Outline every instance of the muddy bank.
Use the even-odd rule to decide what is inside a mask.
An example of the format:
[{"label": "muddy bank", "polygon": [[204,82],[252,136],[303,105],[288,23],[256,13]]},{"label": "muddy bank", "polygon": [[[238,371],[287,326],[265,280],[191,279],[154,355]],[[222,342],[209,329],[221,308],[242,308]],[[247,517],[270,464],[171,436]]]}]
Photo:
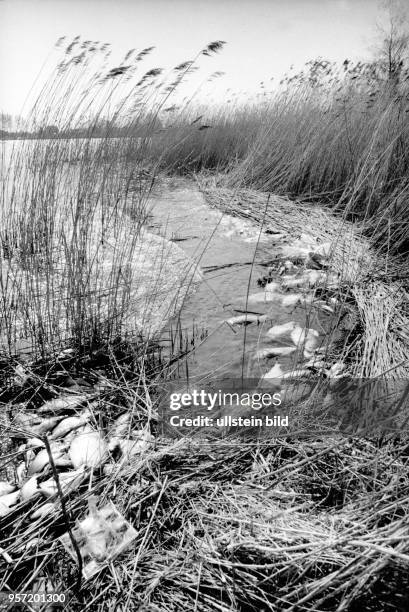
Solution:
[{"label": "muddy bank", "polygon": [[263,223],[265,233],[278,232],[284,236],[280,240],[283,256],[290,258],[297,255],[300,235],[305,234],[322,243],[331,242],[330,266],[340,277],[339,299],[348,305],[357,316],[348,325],[347,343],[351,349],[351,373],[358,377],[374,377],[384,373],[388,377],[406,379],[409,374],[409,341],[408,294],[402,284],[394,280],[394,264],[377,254],[364,234],[364,227],[359,224],[352,224],[316,205],[294,202],[282,197],[265,194],[247,189],[233,190],[219,187],[213,179],[201,182],[201,188],[208,204],[212,207],[253,223],[258,227]]},{"label": "muddy bank", "polygon": [[[292,371],[303,354],[312,357],[312,352],[303,350],[304,339],[314,349],[325,345],[334,308],[329,304],[338,287],[338,279],[328,264],[330,245],[304,233],[301,241],[269,227],[262,228],[254,222],[210,208],[202,192],[190,180],[163,180],[151,199],[152,214],[150,231],[162,231],[167,239],[175,241],[201,267],[203,280],[194,293],[188,296],[178,316],[181,331],[187,338],[193,336],[194,349],[187,360],[189,376],[201,381],[219,376],[256,378],[265,375],[269,369],[268,359],[274,356],[279,357],[283,371]],[[277,334],[279,346],[274,347],[269,328],[287,329],[288,334]],[[303,261],[302,254],[315,256],[315,261]],[[204,331],[198,340],[194,336],[195,330]],[[321,296],[315,294],[315,287],[320,286]]]}]

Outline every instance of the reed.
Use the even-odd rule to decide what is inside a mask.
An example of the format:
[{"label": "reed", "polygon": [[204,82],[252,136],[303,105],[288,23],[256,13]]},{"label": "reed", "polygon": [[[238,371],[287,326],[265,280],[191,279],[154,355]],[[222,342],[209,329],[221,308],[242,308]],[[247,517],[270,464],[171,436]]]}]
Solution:
[{"label": "reed", "polygon": [[[343,436],[319,439],[274,438],[244,441],[233,437],[210,440],[162,438],[157,429],[157,403],[161,393],[161,372],[166,365],[158,359],[157,348],[119,344],[85,357],[74,351],[61,357],[25,364],[26,379],[16,396],[14,368],[8,361],[2,371],[10,376],[0,395],[0,402],[8,402],[7,416],[2,415],[2,469],[10,472],[26,451],[18,446],[27,434],[14,424],[20,415],[65,392],[73,393],[73,380],[92,401],[92,423],[108,437],[115,419],[126,411],[130,416],[129,436],[146,427],[155,434],[155,443],[126,461],[110,462],[111,470],[88,470],[85,484],[62,500],[57,495],[51,513],[33,520],[32,514],[45,501],[38,498],[22,502],[6,517],[1,519],[0,584],[1,590],[67,591],[71,600],[70,609],[104,610],[110,607],[125,611],[144,606],[154,610],[200,609],[205,611],[253,609],[262,604],[267,609],[295,610],[302,605],[305,610],[347,610],[371,603],[374,609],[399,609],[400,594],[406,583],[409,552],[407,534],[408,464],[406,440],[374,441]],[[56,540],[66,529],[66,521],[82,520],[91,494],[98,497],[98,506],[111,499],[129,522],[137,529],[138,537],[131,547],[78,590],[77,565],[69,560]],[[41,478],[50,478],[50,467]]]},{"label": "reed", "polygon": [[[151,338],[125,333],[124,319],[131,308],[148,308],[130,303],[130,286],[136,279],[127,265],[138,254],[137,247],[149,209],[149,196],[158,171],[209,174],[222,189],[211,189],[202,175],[202,187],[212,204],[225,211],[293,233],[299,226],[337,243],[339,256],[330,264],[342,274],[341,302],[351,294],[364,330],[332,355],[346,361],[353,376],[376,376],[407,362],[406,297],[402,288],[387,284],[398,268],[372,251],[375,243],[390,255],[404,252],[407,239],[407,134],[405,96],[390,92],[367,67],[348,66],[341,74],[331,64],[311,64],[304,73],[288,78],[280,92],[251,104],[209,109],[193,106],[174,108],[172,96],[195,62],[179,64],[168,78],[158,69],[136,72],[151,49],[129,52],[120,65],[108,68],[109,47],[76,38],[63,48],[63,59],[33,105],[29,128],[38,138],[14,143],[9,164],[3,166],[0,218],[0,330],[6,354],[1,362],[0,422],[1,474],[11,481],[29,449],[21,447],[27,432],[15,424],[23,414],[32,416],[48,400],[68,394],[84,394],[92,410],[92,425],[108,440],[117,416],[130,414],[129,436],[142,428],[154,435],[156,441],[141,453],[119,461],[113,453],[105,469],[87,470],[87,482],[65,498],[55,495],[53,512],[34,520],[32,513],[44,500],[21,501],[1,522],[0,590],[69,590],[72,610],[220,611],[237,610],[317,610],[400,609],[407,578],[409,547],[407,532],[409,488],[407,440],[398,438],[377,440],[338,436],[311,439],[283,438],[243,441],[233,436],[218,440],[169,439],[159,435],[157,410],[166,376],[189,376],[186,355],[207,336],[201,329],[186,338],[179,320],[169,334],[169,348],[164,350]],[[83,518],[90,493],[98,496],[100,506],[110,498],[139,533],[132,547],[78,590],[78,570],[55,541],[72,523]],[[35,356],[25,363],[10,357],[24,338]],[[360,234],[343,234],[345,218],[359,220]],[[299,196],[301,203],[271,196],[267,203],[266,191]],[[205,56],[221,49],[221,40],[200,51]],[[314,205],[319,199],[335,209],[336,216]],[[371,236],[372,244],[362,241],[362,231]]]},{"label": "reed", "polygon": [[[109,67],[109,45],[80,40],[78,36],[71,42],[58,41],[62,48],[60,60],[34,100],[24,126],[25,138],[3,144],[2,189],[0,207],[0,327],[2,344],[10,353],[22,339],[43,355],[56,350],[66,341],[83,346],[120,337],[125,333],[124,319],[131,309],[131,287],[139,282],[130,263],[137,257],[142,228],[148,214],[148,198],[156,177],[158,162],[148,158],[147,152],[160,124],[160,111],[170,100],[185,77],[192,71],[194,61],[182,63],[165,76],[161,68],[151,68],[140,75],[140,65],[154,48],[129,51],[118,66]],[[224,43],[216,40],[200,51],[196,58],[217,52]]]},{"label": "reed", "polygon": [[[398,84],[392,85],[384,76],[378,64],[347,63],[340,67],[327,61],[319,60],[308,63],[300,73],[287,75],[278,89],[269,92],[265,89],[251,102],[242,103],[237,97],[210,109],[200,106],[174,112],[158,141],[161,150],[166,150],[161,160],[178,172],[219,171],[224,178],[223,185],[230,187],[247,187],[327,204],[350,218],[368,221],[368,231],[375,235],[378,245],[392,253],[406,252],[408,247],[407,200],[409,185],[408,70],[403,70]],[[177,144],[173,144],[175,134],[182,136]]]}]

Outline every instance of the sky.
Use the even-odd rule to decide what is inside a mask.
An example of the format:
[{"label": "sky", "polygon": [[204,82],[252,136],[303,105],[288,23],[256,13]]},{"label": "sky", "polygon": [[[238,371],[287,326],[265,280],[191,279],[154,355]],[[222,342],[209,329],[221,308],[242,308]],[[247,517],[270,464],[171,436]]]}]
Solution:
[{"label": "sky", "polygon": [[53,45],[59,37],[65,36],[109,42],[118,59],[130,48],[156,47],[145,67],[159,66],[166,69],[190,59],[208,43],[214,40],[224,40],[227,44],[219,55],[204,59],[197,84],[202,83],[206,75],[217,70],[226,73],[216,82],[203,84],[197,95],[205,99],[223,100],[227,90],[246,92],[250,95],[258,89],[261,81],[275,83],[293,64],[296,70],[308,60],[319,56],[336,61],[369,57],[376,32],[376,23],[385,19],[378,0],[0,0],[0,110],[14,115],[20,114],[27,94],[42,68],[45,74],[57,61]]}]

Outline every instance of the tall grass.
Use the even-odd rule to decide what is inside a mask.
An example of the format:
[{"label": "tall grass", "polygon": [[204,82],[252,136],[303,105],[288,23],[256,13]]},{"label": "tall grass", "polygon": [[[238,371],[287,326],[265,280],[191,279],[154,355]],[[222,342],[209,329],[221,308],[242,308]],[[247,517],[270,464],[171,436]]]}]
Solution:
[{"label": "tall grass", "polygon": [[[137,254],[138,241],[147,213],[147,201],[155,179],[157,162],[148,160],[147,151],[153,136],[158,129],[160,111],[170,100],[182,81],[192,71],[194,61],[182,63],[165,76],[161,68],[151,68],[140,75],[140,64],[153,49],[130,50],[118,66],[109,66],[109,45],[81,40],[77,37],[63,48],[60,61],[35,98],[23,127],[27,138],[3,144],[1,177],[2,181],[0,212],[0,340],[10,351],[22,337],[45,354],[68,338],[82,346],[101,340],[109,341],[124,333],[124,317],[130,308],[130,286],[137,281],[130,263]],[[223,44],[217,40],[200,51],[196,58],[216,52]]]},{"label": "tall grass", "polygon": [[[2,171],[2,199],[0,207],[0,338],[12,352],[19,337],[26,337],[42,355],[71,339],[79,349],[106,341],[110,345],[100,360],[79,359],[77,350],[15,370],[12,359],[0,364],[6,381],[0,399],[7,406],[1,427],[6,445],[5,465],[22,459],[21,432],[8,418],[17,418],[25,407],[32,414],[45,401],[76,389],[88,393],[99,430],[109,437],[113,421],[125,411],[132,413],[129,431],[155,428],[157,389],[151,383],[176,357],[179,374],[180,358],[194,344],[182,336],[180,325],[170,337],[170,355],[164,365],[154,346],[115,344],[130,304],[130,285],[136,280],[130,267],[147,213],[148,197],[158,168],[181,172],[223,170],[227,186],[243,185],[325,201],[368,222],[381,243],[386,238],[397,252],[407,240],[407,132],[404,95],[380,86],[373,97],[369,92],[374,83],[362,68],[333,78],[334,68],[328,65],[287,81],[284,91],[254,104],[212,110],[190,107],[172,111],[169,99],[193,63],[177,66],[169,82],[156,69],[137,77],[134,70],[150,50],[129,53],[115,69],[104,64],[107,46],[74,40],[64,49],[64,58],[34,104],[27,128],[41,137],[14,143]],[[168,441],[158,435],[154,446],[103,471],[91,469],[90,481],[37,523],[31,518],[32,502],[20,505],[2,523],[6,528],[0,556],[6,567],[0,577],[1,587],[25,592],[46,578],[55,591],[63,587],[81,598],[77,609],[228,610],[297,610],[383,608],[400,605],[408,560],[407,515],[407,442],[354,440],[350,437],[299,440],[288,437],[243,444],[238,439]],[[55,544],[68,516],[82,518],[91,491],[102,500],[112,499],[139,533],[136,541],[117,562],[92,579],[80,593],[75,591],[76,569]],[[219,41],[201,51],[205,55],[218,49]]]},{"label": "tall grass", "polygon": [[[377,64],[345,63],[341,68],[323,59],[308,63],[303,71],[285,78],[279,90],[268,94],[265,90],[251,103],[242,104],[236,99],[212,109],[192,108],[175,116],[161,136],[159,149],[166,150],[166,164],[180,171],[218,170],[227,174],[226,186],[234,187],[239,185],[328,203],[353,218],[367,221],[379,244],[397,253],[407,250],[409,243],[409,230],[407,221],[409,184],[409,71],[402,70],[399,83],[387,79]],[[171,146],[175,132],[183,136],[176,146]]]}]

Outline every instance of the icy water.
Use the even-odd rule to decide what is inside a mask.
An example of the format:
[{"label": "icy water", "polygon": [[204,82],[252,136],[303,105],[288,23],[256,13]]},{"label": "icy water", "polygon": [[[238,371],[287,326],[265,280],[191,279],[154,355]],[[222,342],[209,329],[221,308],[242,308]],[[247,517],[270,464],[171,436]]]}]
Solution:
[{"label": "icy water", "polygon": [[[315,317],[307,321],[305,307],[285,308],[278,304],[246,304],[246,295],[262,291],[256,281],[268,273],[268,264],[279,254],[269,235],[260,232],[259,228],[210,208],[193,181],[164,181],[154,192],[151,198],[152,213],[151,224],[147,229],[172,241],[201,269],[202,281],[185,301],[178,319],[173,318],[164,333],[164,343],[170,335],[169,328],[182,327],[182,349],[188,339],[190,349],[194,340],[195,349],[187,359],[189,376],[196,378],[231,376],[260,377],[278,361],[286,371],[295,363],[296,355],[260,361],[254,359],[255,350],[272,344],[266,338],[266,332],[271,326],[291,321],[323,331],[322,322]],[[262,324],[253,323],[247,326],[230,326],[225,319],[247,312],[268,316],[268,320]],[[9,159],[12,143],[4,143],[2,150],[3,163]],[[284,338],[277,343],[288,347],[292,345],[290,338]],[[160,282],[163,291],[170,291],[165,279]]]},{"label": "icy water", "polygon": [[[268,329],[273,325],[294,321],[304,326],[306,322],[306,311],[301,307],[284,309],[276,304],[248,304],[247,313],[268,314],[269,319],[262,324],[253,323],[246,326],[229,326],[225,320],[246,311],[246,295],[262,291],[256,281],[267,273],[269,267],[261,264],[274,260],[278,250],[271,244],[271,238],[254,226],[210,208],[195,185],[187,182],[182,186],[173,189],[166,187],[152,198],[153,214],[150,231],[156,231],[175,241],[201,267],[203,279],[197,290],[188,297],[180,314],[180,323],[185,336],[191,338],[193,329],[197,330],[194,352],[188,356],[188,374],[194,379],[216,378],[220,375],[232,377],[259,377],[275,364],[277,357],[263,362],[254,359],[255,350],[273,344],[264,337]],[[277,358],[286,370],[292,366],[294,356]],[[279,344],[291,346],[291,340],[284,338]],[[200,333],[206,329],[207,337],[201,339]],[[177,318],[171,322],[174,330],[177,324]],[[245,341],[245,351],[243,367],[243,348]]]}]

